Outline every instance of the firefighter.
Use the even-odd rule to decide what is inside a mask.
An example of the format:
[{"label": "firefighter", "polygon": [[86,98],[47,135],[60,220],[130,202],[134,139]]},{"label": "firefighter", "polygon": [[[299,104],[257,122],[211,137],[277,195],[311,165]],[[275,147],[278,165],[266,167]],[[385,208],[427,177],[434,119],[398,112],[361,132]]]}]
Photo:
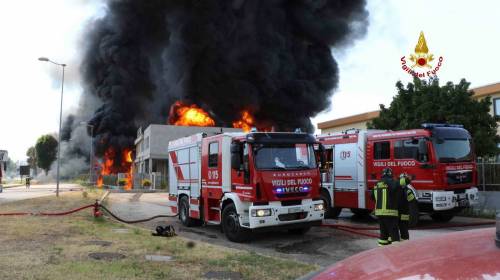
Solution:
[{"label": "firefighter", "polygon": [[285,168],[285,164],[283,163],[282,162],[279,157],[276,156],[275,159],[275,166],[281,168]]},{"label": "firefighter", "polygon": [[31,177],[29,176],[27,176],[25,180],[26,188],[29,189],[30,187],[30,183]]},{"label": "firefighter", "polygon": [[414,201],[415,197],[412,191],[407,187],[411,182],[410,177],[405,172],[400,175],[400,182],[401,190],[399,200],[399,224],[398,224],[401,240],[404,241],[409,240],[409,228],[410,216],[409,207],[410,203]]},{"label": "firefighter", "polygon": [[398,207],[400,188],[399,183],[393,179],[392,170],[389,168],[384,168],[381,179],[374,187],[372,193],[372,198],[375,202],[375,214],[378,218],[380,229],[380,237],[378,241],[379,246],[389,245],[394,242],[399,242],[400,238],[399,237],[398,222],[399,218],[398,213]]}]

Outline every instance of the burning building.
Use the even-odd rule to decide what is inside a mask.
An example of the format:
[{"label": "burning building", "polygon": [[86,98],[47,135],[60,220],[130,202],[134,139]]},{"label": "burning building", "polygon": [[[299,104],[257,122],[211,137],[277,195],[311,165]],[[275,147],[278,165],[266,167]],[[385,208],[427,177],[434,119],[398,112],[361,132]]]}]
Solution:
[{"label": "burning building", "polygon": [[305,131],[313,131],[310,118],[329,107],[330,98],[338,83],[338,67],[330,49],[346,47],[354,39],[364,34],[367,26],[367,13],[364,0],[175,0],[107,0],[104,15],[90,24],[84,38],[85,44],[81,69],[84,85],[84,92],[77,120],[91,116],[89,122],[93,129],[96,158],[101,158],[101,173],[130,173],[137,128],[153,124],[235,127],[247,130],[252,127],[290,131],[300,127]]}]

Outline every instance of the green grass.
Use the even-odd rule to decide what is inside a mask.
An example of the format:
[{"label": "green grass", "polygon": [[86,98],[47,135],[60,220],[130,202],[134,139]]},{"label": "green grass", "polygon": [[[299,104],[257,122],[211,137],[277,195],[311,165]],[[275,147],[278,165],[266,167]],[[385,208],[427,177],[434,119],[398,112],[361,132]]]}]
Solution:
[{"label": "green grass", "polygon": [[[196,241],[194,246],[188,246],[189,240],[180,237],[168,238],[151,236],[150,231],[117,223],[105,218],[96,219],[91,216],[92,210],[87,209],[70,216],[56,217],[25,216],[21,217],[0,217],[0,275],[0,279],[174,279],[200,279],[207,271],[231,271],[241,273],[245,279],[294,279],[318,268],[317,267],[292,261],[264,256],[255,253],[220,247]],[[80,193],[68,193],[59,198],[47,197],[0,205],[0,212],[27,211],[57,211],[69,209],[94,202],[102,193],[97,190],[88,190],[86,198]],[[112,261],[92,260],[88,255],[93,252],[110,252],[123,254],[127,258]],[[167,263],[145,261],[145,254],[168,255],[174,257],[174,261]],[[86,244],[92,240],[101,240],[113,242],[107,247]],[[119,228],[129,230],[125,233],[118,233],[113,230]]]}]

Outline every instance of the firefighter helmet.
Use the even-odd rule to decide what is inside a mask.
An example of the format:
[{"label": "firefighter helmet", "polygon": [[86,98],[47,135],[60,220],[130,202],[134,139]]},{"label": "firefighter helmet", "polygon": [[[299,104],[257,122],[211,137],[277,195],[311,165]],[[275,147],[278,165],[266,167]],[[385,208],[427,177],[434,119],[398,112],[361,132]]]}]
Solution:
[{"label": "firefighter helmet", "polygon": [[382,176],[392,177],[393,173],[392,174],[392,169],[390,168],[384,168],[382,172]]},{"label": "firefighter helmet", "polygon": [[404,172],[400,174],[399,179],[400,177],[400,183],[402,178],[403,179],[404,179],[406,183],[405,185],[408,184],[412,183],[411,182],[411,177],[405,172]]}]

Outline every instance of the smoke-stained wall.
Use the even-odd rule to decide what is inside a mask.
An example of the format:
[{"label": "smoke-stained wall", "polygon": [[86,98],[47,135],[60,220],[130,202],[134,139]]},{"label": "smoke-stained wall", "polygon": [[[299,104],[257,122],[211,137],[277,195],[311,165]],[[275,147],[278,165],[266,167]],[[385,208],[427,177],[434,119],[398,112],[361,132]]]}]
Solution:
[{"label": "smoke-stained wall", "polygon": [[100,99],[100,108],[88,107],[79,108],[86,113],[94,113],[90,122],[94,127],[96,154],[101,157],[109,146],[120,148],[132,147],[137,128],[152,123],[166,123],[170,106],[177,100],[200,106],[214,118],[217,126],[231,126],[232,122],[239,119],[242,110],[248,110],[254,115],[257,126],[289,131],[299,127],[308,131],[313,130],[309,119],[329,107],[330,98],[338,83],[338,66],[330,51],[331,47],[338,47],[365,33],[367,25],[367,12],[363,0],[179,0],[108,0],[105,16],[92,23],[85,36],[86,44],[82,67],[84,87],[83,104],[96,104],[96,102],[85,102],[86,98]]}]

